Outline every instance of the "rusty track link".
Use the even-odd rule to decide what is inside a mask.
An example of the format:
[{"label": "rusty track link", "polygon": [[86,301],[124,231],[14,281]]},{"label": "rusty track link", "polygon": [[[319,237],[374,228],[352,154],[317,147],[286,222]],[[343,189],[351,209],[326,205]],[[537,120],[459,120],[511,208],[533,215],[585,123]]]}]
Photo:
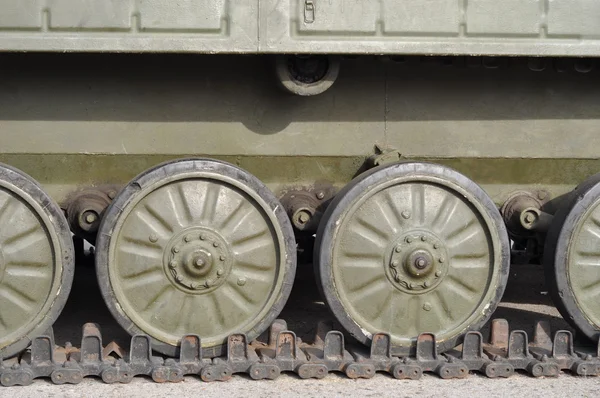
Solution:
[{"label": "rusty track link", "polygon": [[340,372],[351,378],[371,378],[378,372],[385,372],[398,379],[419,379],[426,372],[435,374],[444,379],[465,378],[473,371],[491,378],[509,377],[519,370],[535,377],[557,377],[562,370],[581,376],[600,376],[600,343],[593,353],[574,349],[572,332],[561,330],[551,336],[548,322],[536,323],[533,341],[529,344],[527,332],[518,330],[510,332],[507,320],[497,319],[492,322],[489,342],[484,342],[480,332],[469,332],[458,350],[443,354],[437,353],[434,334],[424,333],[418,337],[415,351],[409,357],[394,356],[389,335],[381,333],[373,336],[371,347],[345,345],[343,334],[320,322],[313,344],[299,340],[283,320],[277,320],[270,328],[267,342],[248,342],[245,335],[235,334],[228,337],[227,356],[209,359],[203,358],[199,335],[187,335],[182,338],[179,359],[153,356],[148,335],[132,336],[129,353],[125,353],[115,342],[103,347],[99,325],[89,323],[83,326],[83,335],[80,348],[55,346],[52,330],[44,335],[34,339],[30,348],[18,357],[0,362],[0,383],[4,386],[29,385],[37,378],[50,378],[54,384],[78,384],[87,376],[98,376],[106,383],[128,383],[136,376],[149,376],[156,382],[179,382],[187,375],[199,375],[203,381],[226,381],[237,373],[244,373],[256,380],[277,378],[282,372],[294,372],[301,378],[324,378],[329,372]]}]

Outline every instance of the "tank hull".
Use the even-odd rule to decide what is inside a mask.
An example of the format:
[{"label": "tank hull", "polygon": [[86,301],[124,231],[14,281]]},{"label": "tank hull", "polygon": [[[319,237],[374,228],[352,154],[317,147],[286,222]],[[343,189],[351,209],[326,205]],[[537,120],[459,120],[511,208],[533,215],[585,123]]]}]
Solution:
[{"label": "tank hull", "polygon": [[64,203],[72,192],[85,187],[125,183],[142,171],[165,160],[189,156],[204,156],[232,162],[256,175],[278,194],[289,188],[323,184],[341,187],[361,171],[377,147],[395,149],[407,160],[424,160],[447,165],[474,179],[500,206],[514,190],[546,189],[553,198],[563,194],[600,168],[596,151],[600,113],[596,105],[598,76],[587,74],[528,71],[524,59],[511,59],[509,65],[498,69],[472,68],[463,65],[443,66],[411,59],[402,64],[375,57],[343,60],[343,72],[333,88],[322,95],[308,99],[284,94],[275,87],[269,58],[257,56],[59,55],[4,55],[0,96],[0,160],[33,175],[59,203]]}]

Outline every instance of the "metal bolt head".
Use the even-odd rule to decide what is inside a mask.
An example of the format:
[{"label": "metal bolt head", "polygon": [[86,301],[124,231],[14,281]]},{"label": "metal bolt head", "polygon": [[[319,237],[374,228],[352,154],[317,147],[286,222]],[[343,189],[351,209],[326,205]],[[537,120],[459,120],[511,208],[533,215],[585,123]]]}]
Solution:
[{"label": "metal bolt head", "polygon": [[218,247],[219,247],[219,243],[218,242],[214,242],[213,245],[215,248]]},{"label": "metal bolt head", "polygon": [[391,267],[393,268],[397,268],[399,264],[399,261],[395,260],[393,262],[392,260]]},{"label": "metal bolt head", "polygon": [[205,261],[201,258],[197,258],[199,259],[196,259],[195,264],[194,262],[195,267],[200,268],[204,266],[205,265]]},{"label": "metal bolt head", "polygon": [[401,216],[405,219],[409,219],[411,215],[412,214],[408,211],[403,211],[401,214]]},{"label": "metal bolt head", "polygon": [[527,213],[525,216],[525,221],[529,223],[532,223],[535,219],[534,215],[530,213]]},{"label": "metal bolt head", "polygon": [[301,224],[305,224],[309,222],[311,217],[311,216],[308,212],[304,211],[300,211],[298,216],[298,220]]},{"label": "metal bolt head", "polygon": [[117,193],[116,191],[112,190],[107,193],[107,196],[112,200],[116,197]]},{"label": "metal bolt head", "polygon": [[158,239],[157,235],[153,234],[149,236],[149,241],[153,243],[155,243],[159,240]]},{"label": "metal bolt head", "polygon": [[425,304],[424,302],[423,309],[426,311],[430,311],[432,308],[431,304],[427,302]]},{"label": "metal bolt head", "polygon": [[181,275],[177,275],[176,278],[177,282],[182,282],[183,278]]},{"label": "metal bolt head", "polygon": [[240,277],[239,279],[238,277],[237,284],[240,286],[244,286],[246,283],[246,278],[242,277]]},{"label": "metal bolt head", "polygon": [[442,272],[440,271],[436,271],[435,274],[436,277],[440,277],[442,274]]},{"label": "metal bolt head", "polygon": [[208,288],[212,286],[213,285],[213,281],[211,279],[207,279],[204,284],[206,288],[207,287]]},{"label": "metal bolt head", "polygon": [[220,258],[221,261],[225,261],[226,259],[227,258],[223,255],[221,255]]},{"label": "metal bolt head", "polygon": [[412,237],[408,236],[407,238],[406,236],[406,241],[407,243],[411,243],[413,241]]},{"label": "metal bolt head", "polygon": [[548,194],[546,191],[538,191],[537,195],[539,200],[545,200],[547,198]]},{"label": "metal bolt head", "polygon": [[439,249],[440,245],[438,243],[434,243],[433,246],[434,249]]},{"label": "metal bolt head", "polygon": [[205,240],[206,238],[204,234],[201,234],[199,238],[201,239],[199,240]]},{"label": "metal bolt head", "polygon": [[320,192],[318,192],[316,193],[316,197],[320,200],[324,199],[325,195],[321,190]]},{"label": "metal bolt head", "polygon": [[224,270],[222,269],[218,269],[217,271],[217,275],[220,276],[222,276],[224,274]]},{"label": "metal bolt head", "polygon": [[445,261],[444,257],[441,257],[438,259],[439,263],[444,263]]},{"label": "metal bolt head", "polygon": [[97,215],[95,214],[96,213],[88,212],[85,217],[85,219],[86,223],[90,224],[94,223],[97,219]]},{"label": "metal bolt head", "polygon": [[191,284],[190,282],[190,288],[193,289],[197,289],[198,285],[197,284],[192,282]]},{"label": "metal bolt head", "polygon": [[403,250],[402,249],[401,245],[397,245],[395,248],[395,250],[398,254],[399,253]]},{"label": "metal bolt head", "polygon": [[177,264],[178,263],[174,260],[171,260],[169,263],[169,268],[174,269],[176,268]]},{"label": "metal bolt head", "polygon": [[427,241],[427,237],[424,235],[421,236],[421,241],[426,242]]},{"label": "metal bolt head", "polygon": [[408,283],[408,289],[412,289],[411,290],[415,288],[413,287],[415,287],[413,283]]},{"label": "metal bolt head", "polygon": [[429,286],[429,282],[425,281],[422,286],[425,288],[427,288]]},{"label": "metal bolt head", "polygon": [[184,237],[184,241],[186,242],[190,242],[192,239],[193,238],[189,235],[187,235]]},{"label": "metal bolt head", "polygon": [[179,253],[180,249],[176,246],[174,247],[173,247],[172,251],[175,253]]}]

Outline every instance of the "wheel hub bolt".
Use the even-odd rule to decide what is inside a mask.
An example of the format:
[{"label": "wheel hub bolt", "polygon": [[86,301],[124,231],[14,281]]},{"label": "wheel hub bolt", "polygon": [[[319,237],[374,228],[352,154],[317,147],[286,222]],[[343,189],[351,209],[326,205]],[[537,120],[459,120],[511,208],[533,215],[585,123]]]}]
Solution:
[{"label": "wheel hub bolt", "polygon": [[409,219],[411,214],[410,213],[409,211],[403,211],[401,214],[404,219]]},{"label": "wheel hub bolt", "polygon": [[220,276],[221,276],[225,273],[224,272],[222,269],[218,269],[217,271],[217,275]]},{"label": "wheel hub bolt", "polygon": [[205,287],[210,288],[208,287],[212,286],[213,283],[211,279],[209,279],[205,281]]},{"label": "wheel hub bolt", "polygon": [[396,245],[395,251],[398,253],[400,253],[402,249],[402,248],[399,244],[397,247]]},{"label": "wheel hub bolt", "polygon": [[298,219],[301,224],[305,224],[309,222],[311,217],[306,211],[301,211],[298,217]]},{"label": "wheel hub bolt", "polygon": [[185,242],[190,242],[192,240],[191,236],[188,235],[184,237]]},{"label": "wheel hub bolt", "polygon": [[225,261],[226,259],[226,257],[222,255],[221,254],[220,259],[221,261]]},{"label": "wheel hub bolt", "polygon": [[179,253],[180,249],[176,246],[174,247],[173,248],[173,252],[175,253]]},{"label": "wheel hub bolt", "polygon": [[392,268],[397,268],[399,264],[400,263],[396,260],[394,260],[391,264]]},{"label": "wheel hub bolt", "polygon": [[435,274],[436,277],[440,277],[442,274],[442,272],[440,271],[436,271]]},{"label": "wheel hub bolt", "polygon": [[153,234],[149,236],[149,241],[153,243],[156,243],[158,241],[158,237],[154,234]]},{"label": "wheel hub bolt", "polygon": [[430,311],[432,308],[431,304],[429,303],[424,303],[423,308],[426,311]]},{"label": "wheel hub bolt", "polygon": [[201,268],[205,265],[205,261],[201,258],[197,258],[199,259],[196,259],[195,264],[194,264],[196,268]]},{"label": "wheel hub bolt", "polygon": [[409,243],[411,243],[413,241],[412,236],[411,238],[410,236],[406,238],[406,242]]},{"label": "wheel hub bolt", "polygon": [[98,218],[96,214],[95,213],[90,211],[86,213],[85,218],[86,223],[90,224],[94,223],[97,219]]},{"label": "wheel hub bolt", "polygon": [[426,259],[422,257],[418,257],[415,261],[414,263],[416,268],[421,269],[419,270],[425,269],[428,265],[428,263]]},{"label": "wheel hub bolt", "polygon": [[427,237],[424,235],[422,236],[421,237],[421,241],[426,242],[427,241]]},{"label": "wheel hub bolt", "polygon": [[239,278],[237,282],[238,285],[240,286],[244,286],[246,283],[246,279],[244,278]]},{"label": "wheel hub bolt", "polygon": [[169,264],[169,268],[174,269],[176,268],[177,264],[178,263],[174,260],[171,260]]}]

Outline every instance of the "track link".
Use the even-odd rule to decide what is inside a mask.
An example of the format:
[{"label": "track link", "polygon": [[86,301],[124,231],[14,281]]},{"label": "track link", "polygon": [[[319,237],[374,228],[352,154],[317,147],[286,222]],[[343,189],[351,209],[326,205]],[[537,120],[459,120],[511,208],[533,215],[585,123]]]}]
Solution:
[{"label": "track link", "polygon": [[420,379],[424,373],[433,373],[444,379],[465,378],[473,371],[491,378],[509,377],[519,370],[535,377],[557,377],[562,370],[581,376],[600,376],[600,344],[595,352],[574,349],[572,332],[561,330],[551,336],[548,322],[536,323],[533,341],[529,344],[527,333],[520,330],[510,331],[507,320],[497,319],[492,322],[489,342],[485,342],[480,332],[468,332],[460,349],[443,354],[437,353],[435,335],[428,333],[419,334],[414,354],[404,357],[394,356],[389,334],[374,334],[370,349],[357,345],[345,345],[343,333],[331,329],[324,323],[319,323],[314,341],[310,345],[298,339],[283,320],[277,320],[269,329],[267,342],[248,342],[244,334],[229,335],[226,356],[211,359],[203,358],[200,337],[196,335],[187,335],[182,338],[179,359],[153,356],[149,335],[132,336],[129,352],[125,353],[114,343],[103,346],[99,325],[89,323],[84,326],[80,349],[68,344],[64,347],[55,346],[52,330],[34,339],[30,348],[17,357],[2,361],[0,365],[0,383],[4,386],[29,385],[37,378],[49,378],[55,384],[78,384],[87,376],[98,376],[106,383],[129,383],[135,376],[149,376],[156,382],[181,382],[186,375],[198,375],[204,382],[225,381],[238,373],[248,374],[254,380],[275,379],[283,372],[293,372],[303,379],[326,377],[331,372],[340,372],[351,378],[371,378],[378,372],[385,372],[398,379]]}]

